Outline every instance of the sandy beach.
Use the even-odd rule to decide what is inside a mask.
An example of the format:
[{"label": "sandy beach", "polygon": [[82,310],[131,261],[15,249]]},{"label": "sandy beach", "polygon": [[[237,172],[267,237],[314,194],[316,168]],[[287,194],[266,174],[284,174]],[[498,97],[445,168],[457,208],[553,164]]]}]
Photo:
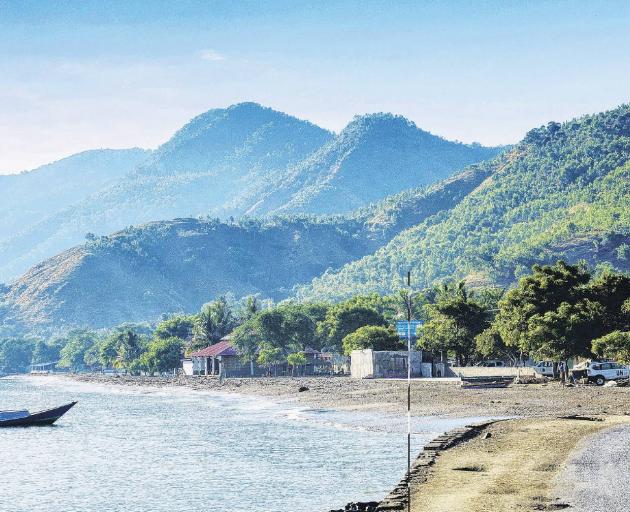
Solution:
[{"label": "sandy beach", "polygon": [[[630,415],[630,388],[583,386],[567,387],[555,382],[544,384],[516,384],[504,389],[462,389],[455,381],[415,380],[412,384],[412,415],[427,416],[542,417],[573,415]],[[200,391],[205,390],[261,396],[282,400],[296,401],[307,406],[351,410],[361,410],[395,414],[404,410],[406,403],[406,382],[397,380],[361,380],[344,377],[292,378],[228,378],[221,383],[217,377],[151,377],[115,376],[96,374],[78,374],[67,376],[77,381],[134,386],[185,387]],[[299,388],[308,388],[300,393]]]}]

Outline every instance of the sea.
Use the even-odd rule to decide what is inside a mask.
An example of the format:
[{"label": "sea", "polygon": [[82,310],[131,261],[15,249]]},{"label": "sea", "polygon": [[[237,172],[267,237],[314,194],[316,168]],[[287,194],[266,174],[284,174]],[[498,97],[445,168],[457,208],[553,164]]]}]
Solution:
[{"label": "sea", "polygon": [[[57,376],[20,376],[0,378],[0,410],[28,409],[32,412],[77,400],[78,404],[52,427],[0,428],[0,512],[118,512],[143,511],[326,512],[352,501],[380,500],[400,479],[406,468],[406,419],[402,403],[400,416],[306,408],[289,401],[274,401],[251,396],[194,391],[183,388],[132,387],[84,383]],[[435,435],[481,418],[413,417],[413,454]]]}]

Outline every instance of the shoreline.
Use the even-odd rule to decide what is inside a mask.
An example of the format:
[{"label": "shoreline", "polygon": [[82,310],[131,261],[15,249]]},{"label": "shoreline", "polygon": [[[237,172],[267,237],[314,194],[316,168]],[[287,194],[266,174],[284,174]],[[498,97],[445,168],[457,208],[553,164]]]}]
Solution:
[{"label": "shoreline", "polygon": [[[552,496],[554,482],[558,480],[571,454],[593,434],[617,425],[630,423],[630,391],[626,388],[564,387],[559,384],[514,385],[508,388],[474,390],[464,389],[452,383],[414,381],[412,387],[413,415],[418,416],[513,418],[492,420],[455,429],[439,436],[414,455],[411,476],[413,512],[431,511],[504,512],[523,509],[552,510],[566,507]],[[173,389],[183,388],[203,392],[257,396],[307,407],[376,413],[388,416],[402,411],[406,382],[385,380],[357,380],[343,377],[225,379],[222,383],[215,377],[146,377],[76,374],[60,376],[73,381],[140,388]],[[333,512],[353,510],[369,512],[406,510],[406,474],[402,479],[380,502],[363,502],[351,503]]]},{"label": "shoreline", "polygon": [[[581,415],[630,415],[630,388],[584,386],[568,387],[555,382],[543,384],[514,384],[507,388],[473,389],[464,389],[454,382],[413,380],[412,385],[412,412],[413,416],[470,417],[498,418],[513,417],[539,417]],[[346,377],[286,377],[228,378],[221,382],[215,377],[196,376],[192,377],[179,376],[173,377],[121,376],[95,374],[55,374],[60,377],[80,382],[137,387],[184,388],[199,391],[231,393],[292,402],[311,408],[326,408],[344,411],[357,411],[372,412],[389,415],[404,412],[406,405],[406,382],[386,379],[363,380]]]}]

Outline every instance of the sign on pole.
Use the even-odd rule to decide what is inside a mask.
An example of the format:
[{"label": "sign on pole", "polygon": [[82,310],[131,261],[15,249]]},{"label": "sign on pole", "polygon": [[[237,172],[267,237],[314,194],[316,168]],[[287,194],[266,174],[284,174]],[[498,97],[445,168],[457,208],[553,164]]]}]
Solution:
[{"label": "sign on pole", "polygon": [[416,333],[419,326],[423,325],[423,321],[417,320],[412,320],[409,322],[405,320],[400,320],[396,322],[396,329],[399,337],[403,338],[407,338],[410,329],[412,339],[413,338],[417,338],[417,334]]}]

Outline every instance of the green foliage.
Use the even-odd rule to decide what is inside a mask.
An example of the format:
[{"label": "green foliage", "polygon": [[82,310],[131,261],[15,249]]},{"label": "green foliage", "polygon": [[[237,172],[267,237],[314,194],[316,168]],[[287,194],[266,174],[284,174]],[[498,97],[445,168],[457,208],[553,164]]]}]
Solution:
[{"label": "green foliage", "polygon": [[216,343],[222,338],[231,332],[236,326],[236,320],[229,304],[225,296],[221,296],[216,300],[204,305],[195,320],[193,328],[193,348],[201,348]]},{"label": "green foliage", "polygon": [[155,337],[149,344],[146,351],[140,358],[143,369],[151,374],[158,372],[170,372],[180,366],[181,354],[183,347],[183,343],[180,338],[174,337],[165,339]]},{"label": "green foliage", "polygon": [[73,330],[67,334],[65,345],[60,351],[60,358],[58,366],[68,368],[74,371],[82,370],[86,365],[86,354],[89,358],[90,349],[97,343],[98,338],[95,332],[87,330]]},{"label": "green foliage", "polygon": [[372,255],[325,274],[300,291],[302,298],[336,299],[371,291],[389,293],[397,288],[399,277],[410,268],[414,270],[414,284],[421,289],[441,279],[465,277],[480,283],[508,283],[536,262],[552,263],[558,259],[573,261],[584,259],[591,265],[606,261],[619,270],[630,269],[629,261],[617,258],[626,249],[618,249],[630,241],[630,105],[624,105],[614,110],[557,125],[553,124],[530,132],[523,142],[491,161],[479,164],[490,176],[474,192],[470,193],[453,208],[439,212],[400,234]]},{"label": "green foliage", "polygon": [[306,355],[302,352],[295,352],[287,355],[287,362],[292,368],[292,375],[294,374],[296,367],[302,366],[306,364],[307,360]]},{"label": "green foliage", "polygon": [[554,265],[534,265],[532,275],[521,278],[515,288],[507,292],[499,302],[499,311],[493,323],[493,330],[499,334],[505,345],[540,359],[565,359],[575,356],[590,356],[592,347],[591,343],[594,338],[598,338],[616,329],[626,330],[630,328],[630,315],[624,311],[624,304],[630,294],[630,280],[627,276],[607,272],[593,280],[584,267],[560,261]]},{"label": "green foliage", "polygon": [[16,338],[5,338],[0,340],[0,370],[7,372],[22,372],[27,370],[32,358],[34,343],[32,340]]},{"label": "green foliage", "polygon": [[385,326],[387,323],[383,313],[381,313],[376,309],[378,306],[375,296],[358,296],[346,301],[332,306],[328,311],[325,318],[317,326],[317,333],[324,346],[332,348],[337,351],[342,351],[342,342],[345,337],[360,328],[368,325],[377,326]]},{"label": "green foliage", "polygon": [[155,337],[166,340],[174,337],[184,340],[190,340],[192,337],[195,320],[193,316],[177,315],[160,322],[153,333]]},{"label": "green foliage", "polygon": [[592,341],[592,352],[601,357],[611,358],[623,363],[630,364],[630,331],[622,331],[616,330]]},{"label": "green foliage", "polygon": [[427,306],[429,320],[420,331],[418,344],[424,349],[438,353],[444,351],[454,356],[460,365],[467,365],[474,356],[476,349],[475,337],[481,334],[489,325],[488,319],[489,315],[487,310],[473,298],[473,294],[468,291],[462,281],[452,285],[445,285],[440,288],[436,296],[436,302]]},{"label": "green foliage", "polygon": [[400,340],[397,333],[392,329],[381,326],[367,325],[360,328],[344,337],[342,341],[343,349],[344,354],[349,356],[353,350],[369,349],[386,351],[391,350],[402,350],[405,346]]}]

